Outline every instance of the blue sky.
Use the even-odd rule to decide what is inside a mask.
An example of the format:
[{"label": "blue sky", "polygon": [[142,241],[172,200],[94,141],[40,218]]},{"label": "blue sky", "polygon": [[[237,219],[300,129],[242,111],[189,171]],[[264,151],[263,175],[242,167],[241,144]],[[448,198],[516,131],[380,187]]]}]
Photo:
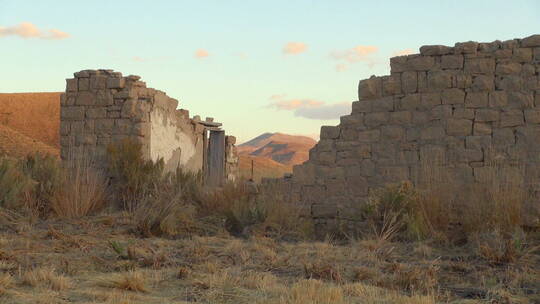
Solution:
[{"label": "blue sky", "polygon": [[188,109],[192,115],[210,116],[223,123],[226,130],[244,141],[265,132],[317,135],[321,125],[337,125],[339,115],[350,111],[350,103],[357,99],[357,84],[360,79],[389,73],[389,58],[399,53],[416,53],[421,45],[434,44],[452,45],[456,42],[506,40],[540,33],[540,1],[482,1],[385,1],[305,0],[271,1],[241,0],[151,1],[80,1],[0,0],[0,92],[64,91],[66,78],[71,77],[73,72],[85,69],[105,68],[142,76],[149,86],[161,90],[180,101],[180,107]]}]

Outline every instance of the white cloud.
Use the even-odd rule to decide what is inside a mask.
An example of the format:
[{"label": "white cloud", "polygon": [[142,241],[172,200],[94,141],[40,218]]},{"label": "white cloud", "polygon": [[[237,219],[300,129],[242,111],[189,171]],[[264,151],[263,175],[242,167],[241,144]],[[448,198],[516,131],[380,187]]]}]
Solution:
[{"label": "white cloud", "polygon": [[396,51],[392,53],[392,54],[393,57],[397,56],[401,56],[413,54],[414,52],[414,50],[410,49],[404,49],[402,50]]},{"label": "white cloud", "polygon": [[307,51],[308,45],[302,42],[288,42],[283,48],[283,53],[286,54],[294,55],[302,53]]},{"label": "white cloud", "polygon": [[195,57],[200,59],[205,58],[210,56],[209,52],[207,50],[203,49],[197,49],[195,53]]},{"label": "white cloud", "polygon": [[59,40],[69,38],[71,34],[64,32],[57,29],[51,29],[44,31],[40,30],[37,26],[29,22],[24,22],[14,26],[6,27],[0,26],[0,37],[13,36],[17,36],[21,38],[27,39],[34,38],[54,40]]},{"label": "white cloud", "polygon": [[310,119],[325,120],[337,119],[341,116],[349,114],[351,110],[351,103],[346,102],[340,103],[328,104],[325,102],[312,99],[286,99],[284,95],[274,95],[269,99],[272,100],[268,107],[281,110],[293,111],[294,115],[298,117],[302,117]]}]

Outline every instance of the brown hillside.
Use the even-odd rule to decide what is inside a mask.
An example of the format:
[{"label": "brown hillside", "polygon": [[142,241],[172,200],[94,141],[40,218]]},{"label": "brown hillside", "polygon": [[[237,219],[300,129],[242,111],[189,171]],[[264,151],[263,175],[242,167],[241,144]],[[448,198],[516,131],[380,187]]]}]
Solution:
[{"label": "brown hillside", "polygon": [[268,158],[256,156],[248,155],[239,155],[239,163],[240,175],[242,178],[249,179],[251,176],[251,161],[253,161],[254,175],[254,181],[260,181],[263,177],[272,178],[276,178],[283,177],[284,174],[292,172],[292,167],[284,165],[273,160]]},{"label": "brown hillside", "polygon": [[274,161],[290,167],[294,165],[301,164],[309,158],[309,150],[317,143],[314,139],[304,136],[298,136],[279,133],[266,133],[238,146],[238,151],[240,155],[248,155],[262,157],[270,159]]},{"label": "brown hillside", "polygon": [[2,125],[0,125],[0,156],[7,156],[19,158],[35,152],[54,155],[59,156],[59,151],[58,149],[45,144],[35,139],[29,137],[19,132]]},{"label": "brown hillside", "polygon": [[37,140],[53,147],[59,147],[59,123],[60,101],[60,92],[54,92],[52,93],[0,93],[0,125],[4,125],[29,137]]}]

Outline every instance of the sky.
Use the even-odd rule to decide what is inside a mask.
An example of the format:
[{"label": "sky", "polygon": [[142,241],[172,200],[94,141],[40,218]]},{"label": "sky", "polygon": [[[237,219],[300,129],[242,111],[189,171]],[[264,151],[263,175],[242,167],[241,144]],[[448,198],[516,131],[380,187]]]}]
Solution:
[{"label": "sky", "polygon": [[0,0],[0,92],[44,92],[65,91],[65,78],[71,78],[74,72],[86,69],[112,69],[127,75],[140,75],[149,87],[158,89],[179,100],[179,107],[190,110],[190,114],[211,117],[222,123],[228,134],[235,135],[240,143],[266,132],[278,132],[318,137],[321,125],[338,125],[340,116],[350,114],[351,102],[357,100],[357,82],[372,75],[382,76],[389,73],[389,58],[398,55],[417,53],[420,46],[434,44],[450,45],[469,40],[484,42],[520,38],[540,33],[540,0],[397,1],[325,0],[175,0],[131,1],[116,0],[70,1],[58,0]]}]

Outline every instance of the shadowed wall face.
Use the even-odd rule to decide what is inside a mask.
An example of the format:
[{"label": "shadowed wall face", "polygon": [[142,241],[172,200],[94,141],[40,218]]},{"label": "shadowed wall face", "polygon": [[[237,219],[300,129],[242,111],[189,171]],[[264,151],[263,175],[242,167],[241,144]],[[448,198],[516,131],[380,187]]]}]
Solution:
[{"label": "shadowed wall face", "polygon": [[[419,54],[391,58],[391,75],[361,80],[358,89],[359,101],[352,102],[352,114],[341,117],[339,126],[322,126],[319,143],[310,152],[310,159],[302,165],[294,167],[294,175],[287,185],[292,200],[304,206],[307,215],[313,216],[321,227],[337,220],[354,219],[354,208],[365,201],[371,192],[386,185],[408,180],[416,183],[429,177],[422,172],[427,163],[443,167],[448,179],[466,184],[485,182],[494,169],[493,164],[520,169],[520,179],[537,194],[540,182],[540,73],[540,34],[528,38],[486,43],[469,42],[456,43],[454,47],[442,46],[422,46]],[[534,200],[532,213],[540,211],[538,200]]]}]

